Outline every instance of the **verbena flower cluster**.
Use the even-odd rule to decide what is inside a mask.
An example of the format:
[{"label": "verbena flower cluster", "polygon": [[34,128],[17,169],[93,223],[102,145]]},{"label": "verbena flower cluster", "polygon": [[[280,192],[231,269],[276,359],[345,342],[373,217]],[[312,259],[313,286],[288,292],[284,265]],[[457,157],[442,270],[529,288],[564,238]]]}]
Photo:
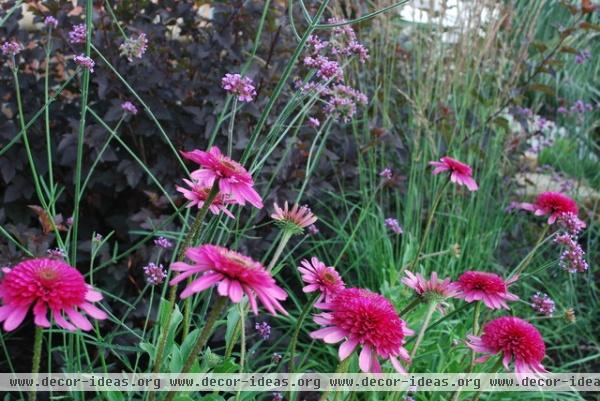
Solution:
[{"label": "verbena flower cluster", "polygon": [[221,84],[224,90],[236,97],[239,101],[244,102],[251,102],[257,94],[252,79],[248,77],[243,77],[239,74],[235,74],[227,73],[222,79]]},{"label": "verbena flower cluster", "polygon": [[119,46],[120,54],[126,58],[130,63],[136,58],[141,59],[147,50],[148,44],[148,40],[145,33],[141,33],[135,37],[129,37]]}]

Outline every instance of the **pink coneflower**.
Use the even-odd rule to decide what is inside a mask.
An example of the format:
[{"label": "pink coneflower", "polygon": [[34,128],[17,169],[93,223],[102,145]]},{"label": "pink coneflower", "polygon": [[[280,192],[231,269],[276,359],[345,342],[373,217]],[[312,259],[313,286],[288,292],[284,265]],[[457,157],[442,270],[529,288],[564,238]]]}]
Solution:
[{"label": "pink coneflower", "polygon": [[430,298],[433,300],[438,301],[455,296],[456,294],[456,290],[452,285],[450,278],[447,278],[443,280],[439,280],[436,271],[431,274],[430,280],[426,280],[420,273],[414,274],[407,270],[405,271],[406,277],[400,281],[414,290],[415,290],[416,294],[425,298]]},{"label": "pink coneflower", "polygon": [[525,210],[532,212],[537,216],[541,216],[549,214],[548,224],[552,224],[559,218],[561,214],[570,213],[577,215],[578,211],[578,207],[575,201],[569,197],[560,193],[554,192],[545,192],[538,195],[534,203],[521,203],[520,207]]},{"label": "pink coneflower", "polygon": [[526,373],[542,373],[546,371],[541,362],[545,355],[545,345],[542,337],[537,329],[531,324],[519,318],[513,317],[501,317],[491,321],[483,326],[483,333],[481,337],[472,336],[468,336],[468,340],[467,345],[476,352],[487,354],[475,360],[479,363],[483,362],[493,355],[500,353],[503,355],[503,364],[508,371],[510,361],[514,359],[515,369],[515,373],[519,374]]},{"label": "pink coneflower", "polygon": [[92,325],[81,312],[85,312],[93,318],[101,320],[107,318],[107,314],[91,303],[102,300],[102,295],[86,284],[80,272],[64,262],[54,259],[41,258],[28,260],[20,263],[11,269],[3,268],[5,274],[0,284],[0,296],[2,303],[0,310],[0,321],[4,321],[4,330],[9,331],[13,330],[21,324],[24,319],[29,308],[33,306],[34,323],[41,327],[50,327],[50,323],[47,317],[48,308],[57,325],[72,332],[78,328],[88,331],[92,329]]},{"label": "pink coneflower", "polygon": [[251,78],[247,77],[244,77],[239,74],[232,74],[228,73],[222,78],[221,83],[222,87],[224,90],[237,97],[238,100],[242,102],[251,102],[257,94]]},{"label": "pink coneflower", "polygon": [[83,54],[74,57],[74,62],[78,65],[88,70],[93,73],[94,71],[95,62],[90,58],[86,56]]},{"label": "pink coneflower", "polygon": [[410,362],[410,356],[404,347],[405,341],[405,336],[414,334],[399,317],[393,305],[384,297],[365,289],[349,288],[340,291],[331,302],[318,305],[319,308],[328,311],[315,316],[315,322],[326,327],[310,333],[312,338],[321,339],[327,343],[337,343],[345,339],[339,349],[339,359],[343,360],[350,356],[357,346],[363,346],[359,358],[359,366],[362,372],[381,372],[378,356],[389,360],[397,371],[401,373],[406,371],[397,359],[399,357],[405,361]]},{"label": "pink coneflower", "polygon": [[207,186],[212,187],[216,179],[219,180],[219,188],[221,193],[225,196],[230,196],[232,200],[240,204],[244,205],[247,201],[259,209],[263,207],[262,199],[258,193],[253,189],[254,183],[251,175],[241,164],[222,154],[218,148],[214,146],[207,151],[196,150],[189,152],[182,152],[184,157],[204,167],[191,173],[192,178]]},{"label": "pink coneflower", "polygon": [[[184,195],[184,197],[190,201],[187,207],[198,207],[199,209],[203,207],[211,192],[211,187],[185,179],[182,180],[188,185],[189,189],[181,186],[176,186],[176,190]],[[216,195],[208,209],[214,214],[217,215],[222,212],[231,218],[235,218],[233,214],[225,206],[236,203],[220,193]]]},{"label": "pink coneflower", "polygon": [[461,185],[465,185],[470,191],[475,191],[478,189],[478,185],[472,177],[472,168],[466,164],[452,158],[445,156],[440,159],[440,162],[432,161],[428,163],[435,167],[432,174],[436,175],[446,171],[451,172],[450,178],[451,182]]},{"label": "pink coneflower", "polygon": [[279,207],[275,202],[274,207],[275,212],[271,216],[274,220],[286,230],[288,230],[294,233],[302,233],[303,229],[314,224],[318,219],[312,212],[308,206],[299,206],[298,204],[294,204],[290,210],[287,200],[283,208]]},{"label": "pink coneflower", "polygon": [[222,296],[228,296],[235,303],[239,303],[245,293],[248,297],[250,305],[255,314],[258,314],[256,297],[270,313],[275,315],[277,310],[286,315],[288,314],[279,302],[287,298],[286,292],[278,286],[273,278],[262,264],[246,256],[223,247],[211,245],[202,245],[202,246],[190,248],[186,251],[186,255],[193,263],[176,262],[171,265],[172,270],[182,272],[169,283],[174,285],[195,274],[202,273],[185,288],[181,294],[181,298],[186,298],[194,294],[216,285],[218,293]]},{"label": "pink coneflower", "polygon": [[519,277],[516,275],[506,281],[499,276],[493,273],[476,271],[467,271],[461,275],[457,281],[451,284],[452,290],[456,291],[455,297],[463,299],[467,302],[479,301],[483,301],[488,308],[495,309],[510,309],[505,301],[513,301],[519,298],[508,291],[508,286],[515,282]]},{"label": "pink coneflower", "polygon": [[302,281],[308,284],[303,288],[303,292],[308,293],[318,291],[320,295],[317,302],[323,301],[328,302],[341,290],[346,287],[339,274],[334,267],[327,266],[316,257],[312,257],[310,261],[306,259],[302,260],[301,264],[298,268],[302,276]]},{"label": "pink coneflower", "polygon": [[86,39],[86,32],[87,28],[85,23],[81,23],[83,24],[74,25],[71,30],[68,34],[69,40],[72,44],[85,43]]}]

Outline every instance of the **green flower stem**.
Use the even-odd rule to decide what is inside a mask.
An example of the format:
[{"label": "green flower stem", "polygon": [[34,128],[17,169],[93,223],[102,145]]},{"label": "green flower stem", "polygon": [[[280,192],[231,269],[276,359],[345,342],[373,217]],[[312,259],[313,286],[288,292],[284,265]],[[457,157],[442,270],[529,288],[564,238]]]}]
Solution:
[{"label": "green flower stem", "polygon": [[[45,122],[46,144],[47,156],[49,185],[51,193],[54,193],[53,162],[52,164],[52,148],[50,126],[50,118],[49,107],[46,107],[44,112]],[[49,104],[49,68],[52,45],[52,25],[50,23],[48,33],[48,40],[46,48],[45,57],[44,91],[44,103]],[[52,206],[54,210],[54,205],[52,205]]]},{"label": "green flower stem", "polygon": [[[43,331],[42,327],[36,326],[35,330],[34,345],[32,363],[32,373],[34,376],[34,382],[36,379],[36,377],[39,372],[40,366],[42,346],[43,335]],[[37,393],[33,388],[29,393],[29,401],[35,401]]]},{"label": "green flower stem", "polygon": [[415,297],[414,297],[399,313],[400,318],[413,309],[418,305],[420,304],[422,300],[419,296]]},{"label": "green flower stem", "polygon": [[[481,301],[477,301],[475,305],[473,313],[473,336],[477,336],[479,332],[479,323],[481,307]],[[474,350],[472,350],[471,359],[471,369],[473,368],[475,359],[475,354],[476,354]]]},{"label": "green flower stem", "polygon": [[[191,352],[187,358],[182,369],[181,373],[189,373],[200,352],[205,346],[221,313],[227,305],[228,297],[217,296],[212,310],[207,317],[206,322]],[[174,391],[167,394],[166,401],[172,401],[177,393],[178,392]]]},{"label": "green flower stem", "polygon": [[[208,197],[196,216],[192,227],[188,233],[181,248],[180,249],[176,260],[180,261],[183,260],[186,250],[197,236],[210,205],[218,193],[219,183],[216,179]],[[162,328],[162,333],[157,351],[153,373],[159,373],[161,366],[167,339],[167,335],[176,300],[177,285],[170,286],[168,309],[169,308],[168,318]],[[186,300],[184,312],[184,332],[186,325],[189,329],[189,323],[191,319],[191,302],[189,305]],[[156,395],[154,392],[150,392],[148,400],[153,401]]]},{"label": "green flower stem", "polygon": [[[347,357],[347,358],[340,362],[335,372],[336,373],[343,373],[347,372],[347,371],[352,355],[351,355]],[[330,391],[326,389],[323,393],[319,399],[319,401],[326,401]]]},{"label": "green flower stem", "polygon": [[[80,110],[80,121],[78,134],[75,171],[75,190],[73,214],[72,215],[73,221],[71,235],[70,264],[76,267],[79,217],[80,200],[78,196],[81,191],[81,181],[83,162],[84,140],[85,131],[90,79],[90,73],[89,69],[83,69],[81,87]],[[87,0],[85,8],[86,14],[85,20],[86,24],[85,56],[90,57],[91,43],[91,36],[93,24],[93,0]]]},{"label": "green flower stem", "polygon": [[411,359],[415,359],[414,358],[430,322],[437,305],[437,302],[433,301],[428,302],[428,307],[425,318],[421,327],[410,355]]},{"label": "green flower stem", "polygon": [[295,365],[294,360],[299,334],[305,319],[316,301],[318,294],[314,294],[308,301],[305,305],[300,315],[297,320],[294,331],[291,338],[289,349],[289,358],[288,373],[294,373]]},{"label": "green flower stem", "polygon": [[275,266],[287,244],[293,235],[293,232],[284,229],[279,243],[269,264],[267,268],[267,271],[271,272]]},{"label": "green flower stem", "polygon": [[546,224],[539,237],[534,247],[526,256],[520,264],[516,267],[514,273],[510,275],[513,276],[521,274],[530,263],[533,259],[533,257],[542,244],[546,242],[546,241],[553,236],[546,238],[546,236],[550,228],[550,224]]},{"label": "green flower stem", "polygon": [[227,155],[232,158],[233,146],[233,134],[235,119],[237,108],[238,100],[237,96],[234,96],[233,103],[228,130],[228,151]]},{"label": "green flower stem", "polygon": [[450,181],[449,178],[443,185],[440,190],[437,194],[433,202],[432,207],[429,213],[428,219],[415,257],[413,261],[410,266],[410,271],[413,271],[420,258],[420,255],[423,249],[431,228],[436,211],[444,192]]}]

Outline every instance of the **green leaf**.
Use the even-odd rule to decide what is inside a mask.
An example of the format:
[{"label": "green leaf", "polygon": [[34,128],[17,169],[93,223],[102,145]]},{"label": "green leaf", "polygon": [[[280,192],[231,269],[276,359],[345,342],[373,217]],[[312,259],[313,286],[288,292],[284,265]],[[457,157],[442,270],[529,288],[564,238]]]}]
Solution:
[{"label": "green leaf", "polygon": [[138,344],[139,348],[149,354],[151,360],[155,360],[154,359],[156,355],[156,349],[153,344],[143,342]]},{"label": "green leaf", "polygon": [[123,401],[124,399],[123,393],[115,391],[110,391],[105,393],[106,399],[109,401]]},{"label": "green leaf", "polygon": [[229,373],[238,372],[240,368],[240,366],[235,362],[233,358],[230,357],[222,362],[214,368],[213,372],[216,373]]},{"label": "green leaf", "polygon": [[192,349],[196,342],[200,333],[200,329],[196,329],[192,331],[188,334],[188,335],[184,340],[181,346],[181,353],[184,357],[188,358],[187,357],[192,350]]},{"label": "green leaf", "polygon": [[184,362],[183,357],[178,346],[174,343],[171,348],[169,368],[170,372],[180,372],[183,366]]},{"label": "green leaf", "polygon": [[239,308],[235,307],[231,307],[228,312],[226,322],[227,320],[227,325],[225,337],[226,344],[229,345],[232,340],[232,336],[239,321],[240,314],[239,313]]}]

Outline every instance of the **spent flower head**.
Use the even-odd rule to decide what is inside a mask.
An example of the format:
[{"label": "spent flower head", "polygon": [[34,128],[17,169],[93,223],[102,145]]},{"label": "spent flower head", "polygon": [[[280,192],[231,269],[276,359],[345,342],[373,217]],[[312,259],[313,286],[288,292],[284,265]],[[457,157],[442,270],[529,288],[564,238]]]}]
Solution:
[{"label": "spent flower head", "polygon": [[129,62],[132,62],[134,58],[141,59],[145,53],[147,49],[148,44],[148,40],[145,33],[141,33],[136,37],[129,37],[120,45],[119,49],[122,56],[126,57]]}]

